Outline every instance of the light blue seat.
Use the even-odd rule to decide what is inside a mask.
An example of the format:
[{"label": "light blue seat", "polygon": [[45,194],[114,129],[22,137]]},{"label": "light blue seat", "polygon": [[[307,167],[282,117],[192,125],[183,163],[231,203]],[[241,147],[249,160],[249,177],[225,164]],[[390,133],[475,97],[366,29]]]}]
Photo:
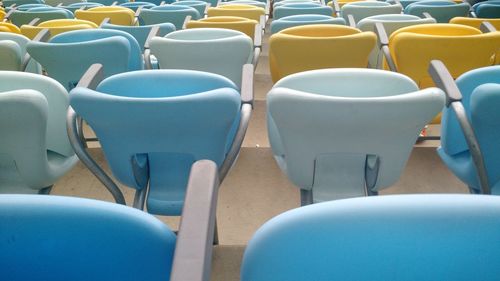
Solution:
[{"label": "light blue seat", "polygon": [[207,2],[203,1],[195,0],[183,0],[185,1],[181,1],[173,2],[172,5],[177,5],[188,6],[193,8],[197,10],[200,16],[200,18],[204,16],[207,6]]},{"label": "light blue seat", "polygon": [[361,20],[368,17],[378,15],[397,14],[401,14],[402,10],[402,6],[398,4],[391,4],[386,2],[372,1],[363,1],[357,2],[348,3],[342,6],[340,12],[341,16],[348,22],[348,15],[352,15],[356,24]]},{"label": "light blue seat", "polygon": [[[263,2],[255,0],[232,0],[234,1],[229,1],[220,3],[219,5],[224,5],[239,4],[243,4],[250,5],[258,7],[265,9],[267,9],[268,6],[266,2]],[[187,0],[183,0],[185,1]]]},{"label": "light blue seat", "polygon": [[38,18],[40,19],[40,22],[57,19],[70,19],[75,17],[72,12],[66,9],[58,7],[52,7],[41,7],[31,8],[27,10],[17,10],[11,14],[9,18],[12,23],[19,26],[30,23],[33,19]]},{"label": "light blue seat", "polygon": [[271,34],[273,34],[290,27],[305,25],[316,24],[332,24],[345,25],[346,21],[342,18],[334,18],[330,16],[324,15],[319,15],[307,14],[305,15],[298,15],[283,17],[279,19],[272,21],[270,27]]},{"label": "light blue seat", "polygon": [[284,0],[280,1],[274,1],[273,4],[273,8],[278,8],[276,7],[282,6],[288,4],[306,3],[321,4],[319,1],[311,0]]},{"label": "light blue seat", "polygon": [[25,5],[29,5],[32,7],[36,6],[36,5],[40,6],[41,5],[45,5],[43,0],[3,0],[2,3],[4,7],[9,7],[14,4],[15,4],[16,8],[18,8]]},{"label": "light blue seat", "polygon": [[[209,4],[210,4],[211,7],[217,7],[217,6],[219,2],[219,0],[200,0],[205,2]],[[172,2],[167,1],[167,3],[171,3],[187,1],[193,1],[191,0],[179,0],[177,1],[170,1]]]},{"label": "light blue seat", "polygon": [[136,10],[140,7],[148,9],[151,8],[158,6],[154,3],[137,1],[135,2],[127,2],[119,4],[119,6],[120,6],[132,9],[134,11],[138,11]]},{"label": "light blue seat", "polygon": [[485,1],[476,4],[472,6],[472,10],[477,18],[500,18],[500,1]]},{"label": "light blue seat", "polygon": [[109,6],[113,5],[116,1],[117,4],[120,4],[128,2],[127,0],[92,0],[92,2],[97,3],[103,4],[105,6]]},{"label": "light blue seat", "polygon": [[457,17],[467,17],[470,9],[470,5],[466,3],[456,3],[451,1],[443,0],[427,0],[425,1],[420,1],[410,4],[404,8],[404,13],[408,14],[422,17],[423,13],[426,12],[430,14],[439,23],[448,23],[452,18]]},{"label": "light blue seat", "polygon": [[[239,90],[233,82],[222,76],[205,72],[186,70],[145,70],[125,73],[112,76],[99,83],[95,91],[84,87],[77,87],[71,91],[71,106],[92,128],[99,140],[110,168],[116,179],[126,186],[136,189],[136,196],[144,198],[147,191],[147,209],[150,213],[162,215],[180,215],[183,207],[187,180],[191,165],[197,160],[208,159],[217,163],[222,180],[234,161],[241,145],[251,109],[244,102]],[[137,208],[142,208],[143,203],[139,203]],[[236,123],[237,131],[233,129]]]},{"label": "light blue seat", "polygon": [[52,79],[41,75],[14,71],[0,71],[0,193],[47,193],[55,182],[63,176],[78,162],[69,142],[65,124],[65,118],[68,106],[68,92],[58,83]]},{"label": "light blue seat", "polygon": [[158,60],[160,68],[165,69],[186,69],[204,71],[218,74],[226,77],[236,84],[239,90],[242,82],[242,68],[244,64],[252,63],[254,51],[252,39],[243,33],[235,30],[216,28],[196,28],[177,31],[170,33],[164,37],[155,37],[151,39],[150,44],[151,52]]},{"label": "light blue seat", "polygon": [[46,4],[50,6],[57,7],[58,5],[65,6],[76,3],[80,3],[84,1],[81,0],[44,0],[45,4]]},{"label": "light blue seat", "polygon": [[103,25],[102,24],[101,28],[106,29],[120,30],[128,33],[136,39],[138,43],[141,48],[142,52],[144,51],[144,47],[149,34],[152,28],[159,25],[159,31],[158,36],[164,36],[167,34],[176,30],[174,25],[171,23],[164,23],[151,25],[141,26],[130,26],[116,25],[107,23]]},{"label": "light blue seat", "polygon": [[76,3],[70,4],[66,6],[62,6],[62,8],[69,10],[74,13],[77,10],[83,8],[81,7],[85,7],[85,9],[91,9],[89,8],[104,6],[104,5],[100,3],[90,2],[79,2],[81,3]]},{"label": "light blue seat", "polygon": [[[401,14],[399,15],[391,14],[386,15],[380,15],[372,16],[365,18],[361,20],[357,23],[357,28],[363,31],[370,31],[375,32],[375,24],[380,22],[384,27],[385,30],[388,37],[395,31],[401,28],[414,25],[423,24],[436,23],[436,20],[432,18],[421,18],[417,16]],[[374,68],[383,69],[383,56],[379,46],[376,46],[371,53],[369,59],[369,67]]]},{"label": "light blue seat", "polygon": [[[26,54],[26,47],[30,40],[23,35],[5,32],[0,32],[0,70],[25,71],[40,74],[42,73],[41,66],[35,61],[30,59],[26,66],[24,66],[24,62]],[[24,70],[23,67],[27,67]]]},{"label": "light blue seat", "polygon": [[[500,240],[500,198],[495,196],[465,195],[432,195],[397,195],[349,199],[312,205],[292,210],[277,216],[266,223],[257,231],[248,244],[244,253],[241,271],[241,281],[273,281],[280,280],[295,281],[312,280],[319,281],[342,280],[360,280],[383,281],[392,280],[409,281],[432,280],[472,280],[495,281],[500,275]],[[481,269],[471,265],[476,264],[481,261]]]},{"label": "light blue seat", "polygon": [[[467,72],[459,77],[456,82],[462,98],[460,102],[465,110],[465,115],[459,118],[465,118],[472,127],[476,139],[480,147],[488,184],[492,194],[500,195],[500,159],[499,155],[500,147],[500,113],[498,109],[500,102],[500,66],[491,66],[477,69]],[[441,140],[441,145],[438,149],[438,153],[449,169],[461,180],[468,185],[472,193],[480,193],[482,189],[479,179],[477,163],[473,159],[473,152],[466,139],[454,109],[450,106],[445,108],[442,115]]]},{"label": "light blue seat", "polygon": [[294,15],[309,14],[313,14],[331,16],[333,15],[333,9],[328,6],[324,6],[318,3],[293,3],[275,7],[273,13],[273,19],[277,20],[281,18]]},{"label": "light blue seat", "polygon": [[174,24],[177,30],[182,29],[185,20],[187,16],[191,16],[192,20],[197,20],[201,18],[200,14],[195,8],[183,5],[174,5],[171,4],[167,5],[159,6],[149,9],[143,9],[140,14],[140,19],[141,25],[149,25],[168,22]]},{"label": "light blue seat", "polygon": [[386,71],[370,69],[324,69],[293,74],[278,81],[267,95],[267,115],[269,139],[274,156],[281,169],[296,186],[301,189],[302,205],[306,204],[351,197],[377,194],[379,190],[392,185],[398,180],[421,130],[444,107],[444,93],[436,88],[420,89],[410,78],[400,74]]},{"label": "light blue seat", "polygon": [[91,64],[98,63],[105,65],[105,77],[118,73],[143,69],[144,65],[141,48],[134,37],[124,31],[105,29],[88,29],[68,32],[63,33],[53,37],[48,43],[34,42],[30,42],[27,47],[29,54],[44,67],[49,76],[53,77],[68,89],[72,89]]}]

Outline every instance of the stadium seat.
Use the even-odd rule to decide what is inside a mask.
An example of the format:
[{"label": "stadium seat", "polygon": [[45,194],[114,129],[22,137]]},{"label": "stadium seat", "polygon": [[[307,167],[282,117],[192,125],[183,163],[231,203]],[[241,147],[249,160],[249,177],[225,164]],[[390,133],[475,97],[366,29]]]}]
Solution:
[{"label": "stadium seat", "polygon": [[13,33],[4,32],[0,32],[0,70],[25,71],[34,73],[41,74],[42,72],[40,65],[31,59],[26,57],[26,47],[30,40],[26,37],[22,35]]},{"label": "stadium seat", "polygon": [[96,24],[90,21],[74,19],[60,19],[56,20],[52,20],[41,23],[35,26],[29,25],[23,25],[20,29],[22,34],[31,39],[35,38],[38,33],[47,28],[50,32],[50,36],[55,36],[59,34],[71,31],[86,29],[94,29],[98,27]]},{"label": "stadium seat", "polygon": [[407,14],[423,17],[423,13],[428,13],[432,17],[439,23],[449,23],[450,20],[455,17],[463,17],[468,15],[471,8],[469,4],[463,2],[461,3],[456,3],[452,1],[444,0],[428,0],[424,1],[418,1],[414,3],[410,4],[404,8],[404,13]]},{"label": "stadium seat", "polygon": [[140,21],[141,25],[149,25],[161,23],[170,23],[174,24],[177,30],[183,29],[184,24],[186,20],[186,17],[190,16],[192,20],[197,20],[201,18],[201,16],[195,8],[183,5],[174,5],[171,4],[167,5],[159,6],[148,9],[143,9],[140,14]]},{"label": "stadium seat", "polygon": [[22,26],[22,25],[30,23],[33,19],[38,18],[40,22],[51,20],[60,19],[71,19],[75,17],[72,12],[63,8],[55,7],[39,7],[37,8],[32,8],[25,11],[15,11],[10,15],[9,20],[14,24],[18,26]]},{"label": "stadium seat", "polygon": [[313,14],[318,15],[333,16],[333,9],[330,7],[322,5],[318,3],[310,2],[304,2],[302,3],[294,3],[282,5],[274,8],[273,15],[273,20],[278,20],[284,17],[296,15]]},{"label": "stadium seat", "polygon": [[78,19],[90,21],[98,25],[102,23],[104,19],[109,18],[109,23],[119,25],[125,25],[130,26],[136,24],[135,12],[129,8],[118,6],[104,6],[100,7],[93,7],[86,10],[80,10],[75,11],[75,17]]},{"label": "stadium seat", "polygon": [[342,18],[335,18],[331,16],[319,15],[296,15],[292,16],[283,17],[279,19],[274,19],[271,23],[270,27],[271,35],[287,28],[298,26],[308,25],[315,24],[327,24],[346,25],[346,21]]},{"label": "stadium seat", "polygon": [[397,14],[401,14],[402,9],[401,5],[397,4],[390,4],[386,2],[370,1],[363,1],[357,2],[348,3],[341,8],[340,13],[343,18],[349,23],[348,15],[352,15],[354,22],[349,25],[355,27],[358,22],[363,19],[372,16],[380,15]]}]

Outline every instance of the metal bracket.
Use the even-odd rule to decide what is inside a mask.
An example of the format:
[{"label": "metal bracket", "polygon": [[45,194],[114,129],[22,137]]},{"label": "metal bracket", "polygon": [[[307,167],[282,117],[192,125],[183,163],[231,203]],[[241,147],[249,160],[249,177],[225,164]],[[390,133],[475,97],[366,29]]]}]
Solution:
[{"label": "metal bracket", "polygon": [[495,27],[489,22],[487,21],[483,21],[480,26],[480,30],[484,33],[496,32],[497,31]]}]

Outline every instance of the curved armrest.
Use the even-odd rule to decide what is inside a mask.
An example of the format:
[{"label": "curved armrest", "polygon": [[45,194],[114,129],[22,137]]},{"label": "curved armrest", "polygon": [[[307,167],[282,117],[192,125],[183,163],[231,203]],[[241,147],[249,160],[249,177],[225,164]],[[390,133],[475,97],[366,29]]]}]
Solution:
[{"label": "curved armrest", "polygon": [[144,54],[145,68],[148,69],[152,69],[152,64],[151,53],[149,45],[150,40],[154,37],[157,36],[159,36],[160,30],[160,26],[156,25],[158,26],[153,26],[149,33],[145,43],[144,46]]},{"label": "curved armrest", "polygon": [[193,164],[191,170],[187,187],[184,205],[177,239],[170,281],[208,281],[210,278],[212,253],[213,248],[212,243],[214,236],[217,199],[218,195],[219,183],[216,164],[208,160],[199,160]]},{"label": "curved armrest", "polygon": [[484,33],[488,33],[497,31],[495,27],[489,22],[487,21],[483,21],[480,26],[480,30]]},{"label": "curved armrest", "polygon": [[[43,29],[33,38],[32,42],[47,42],[50,38],[50,30],[48,29]],[[27,51],[24,57],[23,62],[21,67],[22,71],[26,71],[26,69],[31,59],[31,57],[29,53]],[[40,19],[38,18],[34,19],[38,21]]]},{"label": "curved armrest", "polygon": [[16,7],[12,7],[9,11],[9,12],[6,13],[2,21],[5,22],[9,21],[10,16],[16,11]]},{"label": "curved armrest", "polygon": [[375,33],[377,34],[378,42],[379,45],[381,49],[381,51],[385,58],[390,70],[397,73],[397,69],[393,59],[390,53],[389,46],[388,48],[389,41],[385,28],[382,23],[378,22],[376,23],[375,24]]},{"label": "curved armrest", "polygon": [[353,15],[352,14],[348,14],[347,17],[348,21],[348,25],[351,27],[356,28],[356,22]]}]

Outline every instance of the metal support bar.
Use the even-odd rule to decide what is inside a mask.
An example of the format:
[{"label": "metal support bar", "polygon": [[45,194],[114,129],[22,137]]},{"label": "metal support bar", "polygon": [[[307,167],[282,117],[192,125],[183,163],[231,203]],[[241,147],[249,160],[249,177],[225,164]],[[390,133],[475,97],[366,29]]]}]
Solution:
[{"label": "metal support bar", "polygon": [[260,18],[259,22],[263,32],[265,31],[266,23],[266,17],[265,15],[261,15]]},{"label": "metal support bar", "polygon": [[6,13],[4,17],[3,22],[7,22],[10,18],[10,17],[16,10],[16,8],[14,7],[12,8]]},{"label": "metal support bar", "polygon": [[312,189],[310,190],[300,189],[300,194],[301,206],[305,206],[308,205],[313,204],[313,194]]},{"label": "metal support bar", "polygon": [[149,183],[148,186],[142,189],[136,191],[134,196],[133,207],[140,210],[143,210],[146,198],[147,191],[149,187]]},{"label": "metal support bar", "polygon": [[348,14],[347,16],[348,20],[348,25],[351,27],[356,28],[356,22],[352,14]]},{"label": "metal support bar", "polygon": [[103,25],[110,23],[110,19],[111,18],[107,17],[103,19],[99,26],[100,27],[102,28]]},{"label": "metal support bar", "polygon": [[182,27],[182,29],[186,29],[187,24],[190,20],[191,21],[192,18],[191,15],[187,15],[184,20]]},{"label": "metal support bar", "polygon": [[35,18],[28,23],[29,26],[33,26],[37,25],[37,24],[40,20],[40,18]]},{"label": "metal support bar", "polygon": [[332,2],[332,6],[334,10],[334,12],[336,16],[336,17],[340,17],[340,5],[339,5],[337,0],[333,0]]},{"label": "metal support bar", "polygon": [[497,31],[495,27],[489,22],[487,21],[483,21],[480,26],[480,30],[484,33],[488,33]]},{"label": "metal support bar", "polygon": [[423,12],[422,14],[424,18],[433,19],[433,17],[427,12]]},{"label": "metal support bar", "polygon": [[254,94],[254,85],[253,81],[254,75],[254,66],[251,64],[245,64],[242,68],[242,74],[241,93],[241,97],[242,103],[247,103],[253,106]]},{"label": "metal support bar", "polygon": [[152,64],[151,52],[150,50],[149,43],[152,38],[156,36],[159,36],[160,28],[161,27],[157,25],[152,27],[149,33],[145,43],[144,46],[144,56],[145,68],[148,69],[153,69]]}]

